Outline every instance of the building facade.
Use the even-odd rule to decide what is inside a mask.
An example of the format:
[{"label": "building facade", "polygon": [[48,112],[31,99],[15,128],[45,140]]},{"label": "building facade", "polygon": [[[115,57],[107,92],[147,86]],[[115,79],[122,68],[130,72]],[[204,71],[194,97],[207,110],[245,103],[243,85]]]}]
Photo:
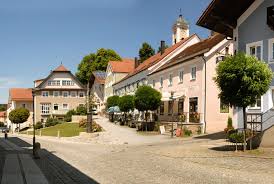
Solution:
[{"label": "building facade", "polygon": [[34,90],[34,102],[35,122],[44,122],[50,117],[57,118],[62,120],[67,112],[70,110],[75,109],[79,106],[83,106],[86,105],[86,87],[79,81],[77,79],[71,72],[62,65],[61,65],[54,70],[44,79],[39,80],[35,81],[33,92]]},{"label": "building facade", "polygon": [[184,50],[169,62],[159,68],[148,76],[148,84],[157,90],[162,93],[162,104],[158,110],[159,118],[164,121],[178,115],[185,115],[185,123],[200,123],[207,132],[214,132],[221,131],[226,127],[226,123],[229,115],[229,106],[222,103],[218,96],[219,91],[213,80],[215,73],[215,69],[219,60],[223,59],[226,54],[233,53],[233,48],[231,42],[225,39],[223,35],[217,34],[207,39],[199,42],[190,46]]},{"label": "building facade", "polygon": [[25,108],[29,110],[30,114],[28,120],[20,125],[20,129],[28,127],[31,127],[33,123],[33,104],[32,89],[30,88],[11,88],[9,91],[8,107],[7,112],[7,121],[6,119],[7,127],[12,131],[14,131],[15,130],[17,126],[10,121],[8,117],[9,117],[9,113],[13,110],[17,108]]},{"label": "building facade", "polygon": [[[274,67],[274,0],[252,0],[250,1],[224,2],[225,1],[212,1],[197,23],[199,25],[209,29],[223,34],[231,38],[234,42],[234,52],[240,51],[250,55],[254,55],[259,59],[269,64],[269,66],[273,71]],[[271,85],[267,93],[257,100],[256,104],[251,105],[247,109],[247,113],[263,113],[265,118],[262,129],[265,130],[274,124],[274,111],[272,111],[273,107],[274,85],[274,81],[273,79]],[[243,128],[243,114],[241,108],[235,108],[235,110],[233,118],[234,126],[241,128]],[[216,14],[216,9],[221,9],[225,11],[220,11]],[[225,25],[221,23],[225,21]],[[212,15],[214,11],[214,18]]]},{"label": "building facade", "polygon": [[106,72],[104,71],[94,71],[92,74],[90,81],[91,93],[93,96],[94,107],[98,112],[102,112],[105,111],[104,98],[104,89],[105,84]]},{"label": "building facade", "polygon": [[135,67],[135,63],[134,60],[130,59],[122,59],[122,61],[109,61],[106,72],[105,86],[104,93],[104,102],[106,103],[108,97],[112,96],[114,95],[113,84],[117,83],[118,82],[128,75],[129,73],[133,71]]}]

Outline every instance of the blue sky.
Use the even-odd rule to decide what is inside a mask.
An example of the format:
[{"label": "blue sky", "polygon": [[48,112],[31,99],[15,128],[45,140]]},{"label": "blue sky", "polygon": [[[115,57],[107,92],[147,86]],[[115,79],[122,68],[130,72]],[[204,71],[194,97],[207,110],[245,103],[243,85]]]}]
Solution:
[{"label": "blue sky", "polygon": [[211,0],[0,0],[0,61],[1,65],[0,78],[0,103],[7,102],[9,87],[33,87],[33,80],[47,76],[50,70],[58,66],[61,62],[70,69],[75,72],[80,61],[83,56],[91,52],[95,52],[99,48],[110,48],[114,50],[123,57],[134,57],[138,55],[138,50],[142,42],[147,41],[155,48],[159,48],[160,40],[165,40],[170,46],[171,40],[171,27],[178,16],[180,7],[184,18],[190,23],[190,33],[196,33],[203,38],[208,37],[209,31],[195,25],[196,21],[209,3]]}]

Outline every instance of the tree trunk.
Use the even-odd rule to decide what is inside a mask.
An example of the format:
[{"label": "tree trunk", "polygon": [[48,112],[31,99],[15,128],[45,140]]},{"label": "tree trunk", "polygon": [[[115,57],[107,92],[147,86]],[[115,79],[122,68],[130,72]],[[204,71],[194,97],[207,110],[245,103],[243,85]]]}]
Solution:
[{"label": "tree trunk", "polygon": [[244,151],[246,151],[246,130],[247,126],[246,111],[246,107],[243,107],[243,115],[244,129],[243,140],[244,138],[243,145],[244,143],[243,150]]},{"label": "tree trunk", "polygon": [[90,84],[88,81],[87,88],[87,96],[86,94],[87,98],[86,96],[87,100],[87,122],[86,131],[87,133],[91,133],[92,131],[92,113],[90,109]]}]

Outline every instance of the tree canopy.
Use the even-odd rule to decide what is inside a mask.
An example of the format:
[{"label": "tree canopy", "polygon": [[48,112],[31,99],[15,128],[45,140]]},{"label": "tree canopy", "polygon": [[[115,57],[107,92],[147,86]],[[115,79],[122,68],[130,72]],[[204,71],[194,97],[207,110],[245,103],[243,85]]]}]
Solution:
[{"label": "tree canopy", "polygon": [[149,58],[150,57],[154,55],[155,55],[155,51],[152,47],[151,45],[146,42],[145,42],[141,45],[143,46],[139,49],[139,53],[140,61],[142,62]]},{"label": "tree canopy", "polygon": [[29,110],[28,110],[24,108],[19,108],[12,110],[9,114],[9,118],[12,123],[19,124],[23,123],[27,121],[30,115]]},{"label": "tree canopy", "polygon": [[118,106],[119,104],[119,98],[121,97],[117,96],[110,96],[109,98],[108,96],[107,103],[107,108],[114,107],[114,106]]},{"label": "tree canopy", "polygon": [[130,95],[127,95],[120,97],[118,105],[121,111],[124,112],[129,112],[130,110],[134,110],[134,96]]},{"label": "tree canopy", "polygon": [[82,60],[78,66],[78,69],[76,73],[76,77],[84,84],[87,84],[92,74],[92,72],[98,70],[105,71],[107,67],[109,61],[117,61],[122,60],[120,56],[113,50],[111,49],[107,49],[101,48],[95,53],[91,53],[85,56],[84,56]]},{"label": "tree canopy", "polygon": [[150,110],[153,111],[157,109],[160,105],[161,104],[161,100],[162,96],[161,93],[149,86],[142,86],[138,88],[135,94],[134,102],[135,104],[135,108],[139,110],[140,111],[146,111]]},{"label": "tree canopy", "polygon": [[217,77],[214,79],[216,83],[220,90],[219,97],[225,102],[231,105],[241,107],[246,107],[255,103],[257,99],[267,92],[271,83],[273,74],[271,70],[265,62],[259,61],[256,57],[252,56],[245,55],[244,53],[239,53],[233,56],[229,56],[223,61],[219,63],[216,69]]}]

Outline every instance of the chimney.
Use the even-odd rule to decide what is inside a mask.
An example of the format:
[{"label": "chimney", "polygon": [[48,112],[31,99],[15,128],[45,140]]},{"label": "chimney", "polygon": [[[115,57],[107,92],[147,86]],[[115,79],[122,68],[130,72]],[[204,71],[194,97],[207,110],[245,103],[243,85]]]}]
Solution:
[{"label": "chimney", "polygon": [[161,49],[160,47],[161,51],[161,56],[165,51],[165,41],[162,40],[161,43]]},{"label": "chimney", "polygon": [[137,57],[135,57],[134,60],[135,64],[134,62],[134,67],[137,68],[139,64],[139,62]]}]

